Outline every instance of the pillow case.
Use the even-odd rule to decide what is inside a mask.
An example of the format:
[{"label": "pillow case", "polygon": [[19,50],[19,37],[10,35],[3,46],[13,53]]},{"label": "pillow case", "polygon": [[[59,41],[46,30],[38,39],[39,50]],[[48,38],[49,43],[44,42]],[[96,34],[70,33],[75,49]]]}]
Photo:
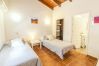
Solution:
[{"label": "pillow case", "polygon": [[44,36],[43,35],[40,39],[41,41],[46,40],[46,37]]},{"label": "pillow case", "polygon": [[20,47],[24,46],[24,44],[20,38],[16,38],[16,39],[11,40],[11,47]]},{"label": "pillow case", "polygon": [[47,35],[46,38],[47,40],[51,40],[55,39],[53,35]]}]

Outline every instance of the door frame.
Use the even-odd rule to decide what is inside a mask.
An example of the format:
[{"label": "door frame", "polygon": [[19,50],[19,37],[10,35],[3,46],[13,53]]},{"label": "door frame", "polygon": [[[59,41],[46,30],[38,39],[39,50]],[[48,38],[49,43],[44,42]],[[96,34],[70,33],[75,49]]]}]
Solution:
[{"label": "door frame", "polygon": [[88,14],[89,17],[88,17],[87,30],[88,30],[87,33],[87,39],[86,44],[87,42],[86,47],[86,54],[88,54],[88,49],[89,39],[90,27],[90,23],[91,19],[90,15],[91,17],[90,12],[85,12],[83,13],[79,13],[72,16],[72,30],[71,41],[72,45],[73,43],[73,28],[74,24],[73,21],[74,23],[73,19],[74,21],[74,16],[78,15],[87,14]]}]

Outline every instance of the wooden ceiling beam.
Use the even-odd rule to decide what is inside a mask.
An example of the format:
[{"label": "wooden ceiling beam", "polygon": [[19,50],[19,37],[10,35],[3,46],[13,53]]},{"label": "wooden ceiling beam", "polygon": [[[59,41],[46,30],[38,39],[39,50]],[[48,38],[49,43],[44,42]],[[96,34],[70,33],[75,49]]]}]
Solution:
[{"label": "wooden ceiling beam", "polygon": [[63,2],[68,1],[72,2],[72,0],[63,0],[65,1]]},{"label": "wooden ceiling beam", "polygon": [[60,5],[66,1],[68,1],[72,2],[72,0],[37,0],[39,1],[50,8],[51,9],[52,9],[53,11],[54,7],[58,6],[62,6]]},{"label": "wooden ceiling beam", "polygon": [[47,6],[51,9],[53,10],[53,7],[48,4],[42,0],[39,0],[39,1]]},{"label": "wooden ceiling beam", "polygon": [[58,0],[54,0],[54,2],[58,4],[60,6],[62,2],[61,2]]},{"label": "wooden ceiling beam", "polygon": [[[54,0],[55,4],[56,2],[60,7],[62,3],[66,1],[68,0],[66,0]],[[69,1],[73,1],[71,0],[69,0]]]}]

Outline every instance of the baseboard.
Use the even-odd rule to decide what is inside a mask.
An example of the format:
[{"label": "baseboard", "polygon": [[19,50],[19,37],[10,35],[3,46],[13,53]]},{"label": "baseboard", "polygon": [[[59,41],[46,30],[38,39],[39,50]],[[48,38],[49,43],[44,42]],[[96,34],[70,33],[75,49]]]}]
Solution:
[{"label": "baseboard", "polygon": [[89,57],[95,60],[99,60],[97,58],[90,55],[86,55]]}]

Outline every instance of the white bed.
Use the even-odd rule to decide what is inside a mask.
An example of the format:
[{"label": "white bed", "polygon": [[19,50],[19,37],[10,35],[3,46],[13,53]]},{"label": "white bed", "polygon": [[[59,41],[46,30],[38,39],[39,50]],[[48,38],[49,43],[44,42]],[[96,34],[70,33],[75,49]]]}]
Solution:
[{"label": "white bed", "polygon": [[54,40],[43,40],[43,46],[47,47],[48,49],[54,52],[62,59],[63,59],[63,55],[70,50],[75,48],[74,45],[73,46],[70,42],[66,42],[56,39],[52,39]]},{"label": "white bed", "polygon": [[[40,60],[36,54],[32,49],[33,48],[31,48],[27,45],[25,45],[19,42],[19,43],[21,44],[17,44],[18,42],[14,42],[16,43],[17,45],[13,47],[14,46],[8,47],[10,46],[5,46],[2,50],[1,52],[0,50],[0,66],[41,66]],[[14,43],[14,45],[15,45],[15,44]]]}]

